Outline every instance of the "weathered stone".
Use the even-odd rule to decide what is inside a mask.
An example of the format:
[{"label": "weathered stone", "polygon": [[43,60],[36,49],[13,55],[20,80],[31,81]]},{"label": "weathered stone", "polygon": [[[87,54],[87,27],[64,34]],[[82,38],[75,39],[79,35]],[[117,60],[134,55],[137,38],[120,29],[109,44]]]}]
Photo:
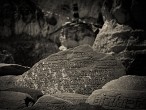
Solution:
[{"label": "weathered stone", "polygon": [[74,104],[68,101],[64,100],[60,98],[54,97],[49,95],[45,95],[39,99],[34,106],[23,109],[24,110],[107,110],[102,107],[97,105],[90,105],[86,103],[78,103]]},{"label": "weathered stone", "polygon": [[88,97],[87,95],[78,94],[72,93],[57,93],[59,94],[54,94],[53,96],[61,98],[65,100],[71,101],[72,103],[76,105],[80,103],[85,103],[85,102]]},{"label": "weathered stone", "polygon": [[123,65],[112,56],[108,54],[100,53],[95,52],[91,47],[87,45],[83,45],[78,47],[54,54],[42,60],[36,64],[28,71],[24,73],[21,77],[16,80],[18,86],[25,86],[27,87],[41,90],[44,93],[51,94],[63,92],[77,93],[82,94],[88,94],[92,93],[92,91],[98,88],[100,88],[106,83],[125,74],[125,71]]},{"label": "weathered stone", "polygon": [[109,21],[105,21],[105,23],[97,36],[92,48],[99,52],[110,53],[112,53],[117,59],[122,61],[122,62],[126,68],[127,75],[128,74],[145,75],[146,69],[142,66],[145,64],[146,56],[146,45],[145,34],[144,30],[133,29],[127,25],[121,25],[116,22],[113,20]]},{"label": "weathered stone", "polygon": [[43,97],[43,93],[41,91],[28,88],[14,87],[16,88],[9,88],[2,91],[11,91],[24,93],[28,94],[35,100],[33,101],[37,101],[37,99],[39,99],[42,95]]},{"label": "weathered stone", "polygon": [[24,66],[23,66],[16,64],[10,64],[0,63],[0,76],[9,75],[20,75],[29,70],[31,68]]},{"label": "weathered stone", "polygon": [[32,106],[34,104],[34,100],[32,99],[30,95],[23,93],[19,92],[5,91],[0,91],[0,103],[1,101],[0,106],[0,110],[1,108],[4,109],[9,109],[7,110],[11,109],[15,110],[16,109],[20,109],[21,107],[21,109],[25,107]]},{"label": "weathered stone", "polygon": [[40,98],[38,100],[34,105],[32,108],[36,110],[42,110],[40,109],[51,110],[64,110],[68,108],[69,109],[68,107],[72,105],[72,103],[68,101],[64,100],[63,99],[48,95],[45,95]]},{"label": "weathered stone", "polygon": [[106,84],[101,88],[105,89],[109,89],[110,91],[110,89],[119,90],[134,90],[145,91],[146,89],[146,76],[139,76],[129,75],[125,75],[127,76],[123,76],[117,79],[111,81]]},{"label": "weathered stone", "polygon": [[89,96],[89,97],[86,102],[87,103],[91,104],[92,105],[99,105],[105,107],[106,109],[119,110],[145,110],[146,108],[146,91],[142,91],[128,90],[108,90],[100,89],[95,91]]}]

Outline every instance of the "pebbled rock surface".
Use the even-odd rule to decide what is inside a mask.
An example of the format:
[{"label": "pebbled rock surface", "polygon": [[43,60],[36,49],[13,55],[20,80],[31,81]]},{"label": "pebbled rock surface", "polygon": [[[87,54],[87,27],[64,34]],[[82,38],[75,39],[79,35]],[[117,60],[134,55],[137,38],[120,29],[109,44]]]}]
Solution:
[{"label": "pebbled rock surface", "polygon": [[139,76],[129,75],[125,75],[127,76],[123,76],[117,79],[111,81],[105,84],[102,88],[104,89],[108,89],[111,90],[109,89],[114,90],[133,90],[146,91],[146,76]]},{"label": "pebbled rock surface", "polygon": [[94,90],[102,87],[103,85],[111,80],[118,78],[124,75],[125,71],[123,65],[112,56],[108,54],[100,53],[95,52],[91,47],[87,45],[82,45],[84,46],[79,46],[73,49],[69,49],[52,55],[42,60],[34,65],[30,70],[26,72],[22,75],[18,77],[16,81],[15,81],[17,86],[23,86],[40,90],[44,93],[46,94],[50,94],[66,92],[76,93],[83,94],[90,94]]},{"label": "pebbled rock surface", "polygon": [[0,109],[6,109],[11,110],[22,109],[26,107],[32,106],[34,103],[34,101],[30,95],[23,93],[19,92],[5,91],[0,91]]},{"label": "pebbled rock surface", "polygon": [[86,102],[87,103],[91,104],[92,105],[99,105],[107,109],[118,110],[145,110],[146,108],[146,91],[142,91],[128,90],[110,90],[101,89],[94,91],[89,97]]}]

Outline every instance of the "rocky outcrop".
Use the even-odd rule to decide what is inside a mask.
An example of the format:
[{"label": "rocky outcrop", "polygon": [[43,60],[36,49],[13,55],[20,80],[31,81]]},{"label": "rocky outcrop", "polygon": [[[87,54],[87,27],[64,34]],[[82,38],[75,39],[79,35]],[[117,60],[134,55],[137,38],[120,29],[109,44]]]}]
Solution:
[{"label": "rocky outcrop", "polygon": [[111,80],[119,77],[124,75],[125,71],[123,65],[112,56],[107,54],[99,53],[95,52],[91,47],[87,45],[82,45],[84,46],[80,46],[73,49],[69,49],[65,51],[54,54],[42,60],[34,65],[30,70],[26,72],[21,76],[16,78],[16,84],[19,86],[25,86],[27,87],[41,90],[43,93],[47,94],[51,94],[63,92],[68,92],[84,94],[89,94],[94,90],[98,88],[100,88],[106,83]]},{"label": "rocky outcrop", "polygon": [[112,56],[108,54],[100,53],[95,52],[89,45],[84,45],[82,46],[77,47],[74,49],[70,49],[52,55],[44,59],[37,63],[29,70],[23,74],[18,76],[6,76],[0,77],[0,89],[3,90],[10,88],[21,87],[26,87],[41,90],[43,93],[48,94],[60,93],[65,92],[76,93],[85,94],[89,94],[94,90],[98,88],[101,88],[104,84],[125,74],[125,69],[123,65]]},{"label": "rocky outcrop", "polygon": [[145,64],[146,55],[145,52],[146,51],[145,34],[144,30],[140,29],[132,29],[130,26],[126,25],[122,25],[118,24],[115,20],[109,20],[111,21],[106,21],[102,28],[97,36],[95,41],[93,47],[96,51],[113,54],[119,60],[121,60],[126,68],[126,70],[127,74],[131,74],[144,75],[146,70],[145,69],[143,65]]},{"label": "rocky outcrop", "polygon": [[146,25],[145,15],[144,11],[143,11],[146,4],[145,4],[144,0],[136,1],[138,0],[127,0],[129,1],[123,0],[105,0],[101,9],[104,20],[105,21],[103,26],[96,38],[96,39],[94,43],[93,48],[100,52],[111,53],[113,53],[117,58],[118,59],[122,61],[126,68],[126,73],[129,74],[141,75],[145,75],[146,70],[144,66],[142,65],[145,65],[146,57],[145,51],[146,51],[146,43],[145,33]]},{"label": "rocky outcrop", "polygon": [[137,76],[131,75],[127,75],[111,81],[105,84],[102,88],[95,91],[89,96],[86,102],[92,105],[99,105],[106,108],[106,109],[119,110],[142,110],[146,109],[146,105],[145,107],[146,101],[145,103],[146,99],[145,95],[146,93],[146,80],[145,76]]}]

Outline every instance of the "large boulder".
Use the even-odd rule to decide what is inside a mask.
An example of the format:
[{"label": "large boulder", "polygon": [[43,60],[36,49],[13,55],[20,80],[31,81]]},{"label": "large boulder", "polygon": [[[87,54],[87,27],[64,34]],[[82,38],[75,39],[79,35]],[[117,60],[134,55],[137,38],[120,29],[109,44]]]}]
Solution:
[{"label": "large boulder", "polygon": [[21,109],[19,108],[23,109],[23,108],[32,106],[34,104],[34,100],[32,99],[30,95],[23,93],[19,92],[5,91],[0,91],[0,103],[1,101],[0,105],[0,109],[5,109],[12,110]]},{"label": "large boulder", "polygon": [[146,70],[144,66],[145,65],[146,55],[146,45],[145,34],[144,30],[140,29],[133,29],[129,26],[127,25],[123,25],[119,24],[114,20],[109,20],[111,21],[106,20],[102,28],[97,36],[95,41],[93,45],[93,49],[94,49],[98,52],[110,53],[114,55],[117,59],[122,61],[122,62],[126,68],[127,75],[128,74],[145,75]]},{"label": "large boulder", "polygon": [[101,90],[97,90],[92,93],[87,100],[86,103],[88,103],[92,105],[98,105],[102,106],[107,109],[118,110],[145,110],[146,108],[146,91],[142,91],[128,90],[109,90],[99,89]]},{"label": "large boulder", "polygon": [[146,76],[139,76],[129,75],[125,75],[127,76],[123,76],[117,79],[111,81],[106,84],[101,88],[106,89],[111,90],[109,89],[114,90],[133,90],[146,91]]},{"label": "large boulder", "polygon": [[123,65],[112,56],[108,54],[100,53],[94,51],[91,47],[87,45],[83,45],[75,48],[74,49],[70,49],[51,55],[35,64],[31,69],[18,78],[17,78],[16,82],[17,86],[23,86],[27,87],[41,90],[43,93],[47,94],[51,94],[63,92],[67,92],[83,94],[88,94],[92,93],[92,91],[98,88],[101,88],[104,84],[125,74],[125,71]]},{"label": "large boulder", "polygon": [[30,108],[33,110],[39,110],[43,109],[48,110],[64,110],[68,109],[69,110],[69,106],[73,105],[72,104],[71,102],[64,100],[63,99],[48,95],[45,95],[40,98],[38,100],[34,105],[34,106]]}]

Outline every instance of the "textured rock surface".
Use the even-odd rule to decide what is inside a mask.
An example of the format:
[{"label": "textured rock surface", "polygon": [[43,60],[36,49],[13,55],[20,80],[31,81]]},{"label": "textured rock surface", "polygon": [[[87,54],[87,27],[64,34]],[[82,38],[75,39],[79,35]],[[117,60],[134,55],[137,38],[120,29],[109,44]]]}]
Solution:
[{"label": "textured rock surface", "polygon": [[102,107],[97,105],[90,105],[86,103],[74,104],[66,100],[63,100],[63,99],[48,95],[45,95],[39,99],[34,105],[34,106],[23,109],[24,110],[107,110]]},{"label": "textured rock surface", "polygon": [[146,89],[146,76],[140,76],[126,75],[127,76],[123,76],[117,79],[111,81],[105,84],[102,88],[105,89],[110,89],[125,90],[134,90],[145,91]]},{"label": "textured rock surface", "polygon": [[31,68],[27,67],[15,64],[10,64],[0,63],[0,76],[9,75],[20,75],[24,73],[25,72]]},{"label": "textured rock surface", "polygon": [[18,86],[25,86],[27,87],[41,90],[44,93],[50,94],[64,92],[69,92],[85,94],[89,94],[94,90],[98,88],[100,88],[106,83],[109,81],[124,75],[125,71],[123,65],[112,56],[107,54],[99,53],[95,52],[90,46],[86,45],[82,46],[80,46],[73,49],[69,49],[69,50],[57,53],[50,56],[45,59],[42,60],[33,66],[30,70],[26,72],[16,80]]},{"label": "textured rock surface", "polygon": [[64,100],[60,98],[54,97],[49,95],[45,95],[43,96],[39,99],[38,100],[34,105],[35,106],[31,107],[32,109],[37,110],[45,109],[46,110],[59,110],[70,109],[68,108],[71,104],[72,106],[72,103],[68,101]]},{"label": "textured rock surface", "polygon": [[54,94],[53,96],[61,98],[65,100],[71,101],[72,103],[76,105],[77,104],[81,103],[85,103],[85,102],[88,97],[87,95],[78,94],[72,93],[57,93],[59,94]]},{"label": "textured rock surface", "polygon": [[23,93],[18,92],[6,91],[0,91],[0,109],[4,109],[13,110],[19,109],[21,108],[22,109],[26,107],[31,106],[34,104],[34,100],[32,99],[30,95]]},{"label": "textured rock surface", "polygon": [[146,93],[145,91],[141,91],[127,90],[129,91],[125,90],[119,90],[121,91],[115,90],[109,90],[99,89],[101,90],[97,90],[92,93],[87,100],[86,103],[88,103],[92,105],[100,105],[108,109],[117,110],[142,110],[146,109]]},{"label": "textured rock surface", "polygon": [[16,88],[9,88],[2,91],[8,91],[19,92],[28,94],[32,97],[34,101],[38,101],[36,100],[39,99],[42,95],[43,97],[43,93],[41,91],[28,88],[14,87]]},{"label": "textured rock surface", "polygon": [[93,47],[96,51],[101,52],[107,53],[111,53],[116,56],[117,59],[122,61],[126,69],[127,74],[132,74],[145,75],[145,71],[146,71],[144,67],[146,58],[146,45],[145,34],[144,30],[134,30],[130,27],[125,25],[121,25],[116,22],[113,20],[109,21],[106,21],[102,28],[97,36],[95,41]]}]

